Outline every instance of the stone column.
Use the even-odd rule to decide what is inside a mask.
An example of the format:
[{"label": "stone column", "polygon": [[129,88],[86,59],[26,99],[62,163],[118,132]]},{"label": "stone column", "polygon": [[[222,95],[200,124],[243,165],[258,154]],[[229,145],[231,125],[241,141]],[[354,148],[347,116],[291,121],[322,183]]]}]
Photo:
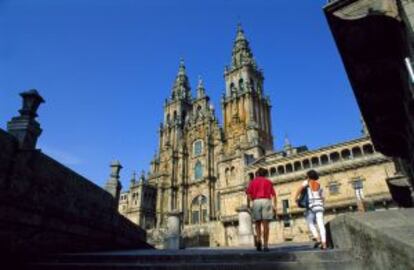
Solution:
[{"label": "stone column", "polygon": [[254,237],[252,227],[252,219],[247,206],[243,205],[235,210],[238,212],[239,227],[238,225],[238,245],[241,246],[249,246],[254,247]]},{"label": "stone column", "polygon": [[162,199],[163,193],[162,186],[159,182],[157,188],[157,199],[156,208],[157,218],[156,227],[159,228],[161,227],[162,215]]},{"label": "stone column", "polygon": [[37,91],[33,89],[29,91],[21,93],[20,95],[23,99],[23,104],[21,109],[19,110],[20,116],[14,117],[7,124],[7,128],[8,132],[14,136],[18,141],[20,149],[29,150],[34,150],[36,147],[37,140],[42,132],[42,130],[39,123],[35,120],[37,116],[37,110],[41,103],[44,103],[44,99],[41,97]]},{"label": "stone column", "polygon": [[120,177],[120,170],[123,168],[119,161],[118,162],[117,160],[112,162],[110,166],[111,168],[111,172],[110,177],[106,183],[105,188],[105,190],[111,194],[114,198],[115,202],[115,209],[118,209],[119,200],[120,194],[120,192],[122,188],[121,182],[119,181]]},{"label": "stone column", "polygon": [[176,250],[182,248],[183,240],[182,242],[181,231],[181,220],[182,212],[176,210],[174,211],[170,211],[167,215],[167,233],[165,239],[164,248],[167,249],[172,249]]}]

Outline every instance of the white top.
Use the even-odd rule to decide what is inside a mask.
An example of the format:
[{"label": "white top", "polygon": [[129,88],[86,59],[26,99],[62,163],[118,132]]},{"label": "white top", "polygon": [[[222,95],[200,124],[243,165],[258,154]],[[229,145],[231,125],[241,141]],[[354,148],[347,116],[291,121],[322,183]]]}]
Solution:
[{"label": "white top", "polygon": [[305,180],[302,184],[303,188],[307,188],[309,204],[309,209],[310,209],[315,212],[318,211],[324,211],[323,200],[323,189],[320,188],[316,191],[312,191],[310,187],[309,186],[309,180]]}]

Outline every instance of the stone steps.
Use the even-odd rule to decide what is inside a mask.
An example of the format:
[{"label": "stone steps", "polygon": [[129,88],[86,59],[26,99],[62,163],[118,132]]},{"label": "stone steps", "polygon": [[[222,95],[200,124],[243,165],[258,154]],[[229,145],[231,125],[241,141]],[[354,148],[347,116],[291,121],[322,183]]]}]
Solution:
[{"label": "stone steps", "polygon": [[117,263],[111,264],[89,263],[65,263],[61,264],[57,263],[33,265],[29,268],[32,270],[50,270],[54,269],[59,270],[107,270],[176,270],[227,270],[250,270],[254,269],[267,270],[274,270],[278,269],[291,270],[305,269],[310,270],[335,269],[336,270],[353,270],[366,269],[354,262],[346,260],[347,261],[335,261],[313,262],[262,262],[258,263],[254,262],[225,263],[227,262],[215,263],[208,262],[202,263],[175,263],[169,264],[165,263],[127,264]]},{"label": "stone steps", "polygon": [[70,270],[75,269],[86,270],[105,269],[117,270],[138,269],[136,270],[147,269],[161,270],[168,269],[174,270],[183,269],[194,269],[198,270],[211,269],[217,270],[246,269],[252,270],[257,269],[263,270],[270,269],[333,269],[337,270],[348,269],[363,269],[352,257],[348,250],[331,250],[323,251],[306,248],[294,247],[296,248],[276,248],[266,253],[262,252],[258,252],[252,249],[194,249],[173,251],[163,250],[147,250],[116,252],[80,254],[69,254],[53,255],[39,259],[27,266],[27,270],[47,270],[51,269],[62,270]]}]

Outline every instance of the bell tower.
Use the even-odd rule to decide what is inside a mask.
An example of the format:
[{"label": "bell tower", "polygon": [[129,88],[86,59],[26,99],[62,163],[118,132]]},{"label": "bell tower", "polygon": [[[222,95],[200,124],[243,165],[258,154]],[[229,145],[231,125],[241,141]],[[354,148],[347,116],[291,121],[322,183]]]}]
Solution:
[{"label": "bell tower", "polygon": [[273,150],[273,139],[271,133],[271,118],[270,111],[271,107],[269,98],[264,95],[263,84],[264,77],[262,71],[258,68],[241,25],[239,23],[232,53],[231,66],[226,66],[224,74],[226,90],[222,97],[222,102],[224,121],[224,131],[227,144],[227,151],[232,152],[239,146],[246,149],[254,147],[258,147],[262,149],[262,154]]}]

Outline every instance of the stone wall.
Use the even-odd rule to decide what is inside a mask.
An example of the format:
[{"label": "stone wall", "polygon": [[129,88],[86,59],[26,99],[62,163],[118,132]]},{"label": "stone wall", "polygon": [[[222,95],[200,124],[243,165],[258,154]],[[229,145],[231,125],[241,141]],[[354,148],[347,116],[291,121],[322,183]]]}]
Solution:
[{"label": "stone wall", "polygon": [[0,129],[0,240],[0,252],[18,254],[32,255],[53,252],[73,252],[122,249],[127,248],[147,248],[151,247],[145,243],[146,232],[119,214],[114,208],[114,198],[107,192],[98,186],[44,154],[39,150],[21,150],[18,146],[17,140],[8,133]]},{"label": "stone wall", "polygon": [[374,269],[378,270],[387,269],[414,269],[414,209],[402,209],[396,210],[371,212],[363,214],[349,214],[340,216],[331,221],[329,225],[333,244],[335,248],[347,249],[351,250],[353,256],[364,264],[365,269]]}]

